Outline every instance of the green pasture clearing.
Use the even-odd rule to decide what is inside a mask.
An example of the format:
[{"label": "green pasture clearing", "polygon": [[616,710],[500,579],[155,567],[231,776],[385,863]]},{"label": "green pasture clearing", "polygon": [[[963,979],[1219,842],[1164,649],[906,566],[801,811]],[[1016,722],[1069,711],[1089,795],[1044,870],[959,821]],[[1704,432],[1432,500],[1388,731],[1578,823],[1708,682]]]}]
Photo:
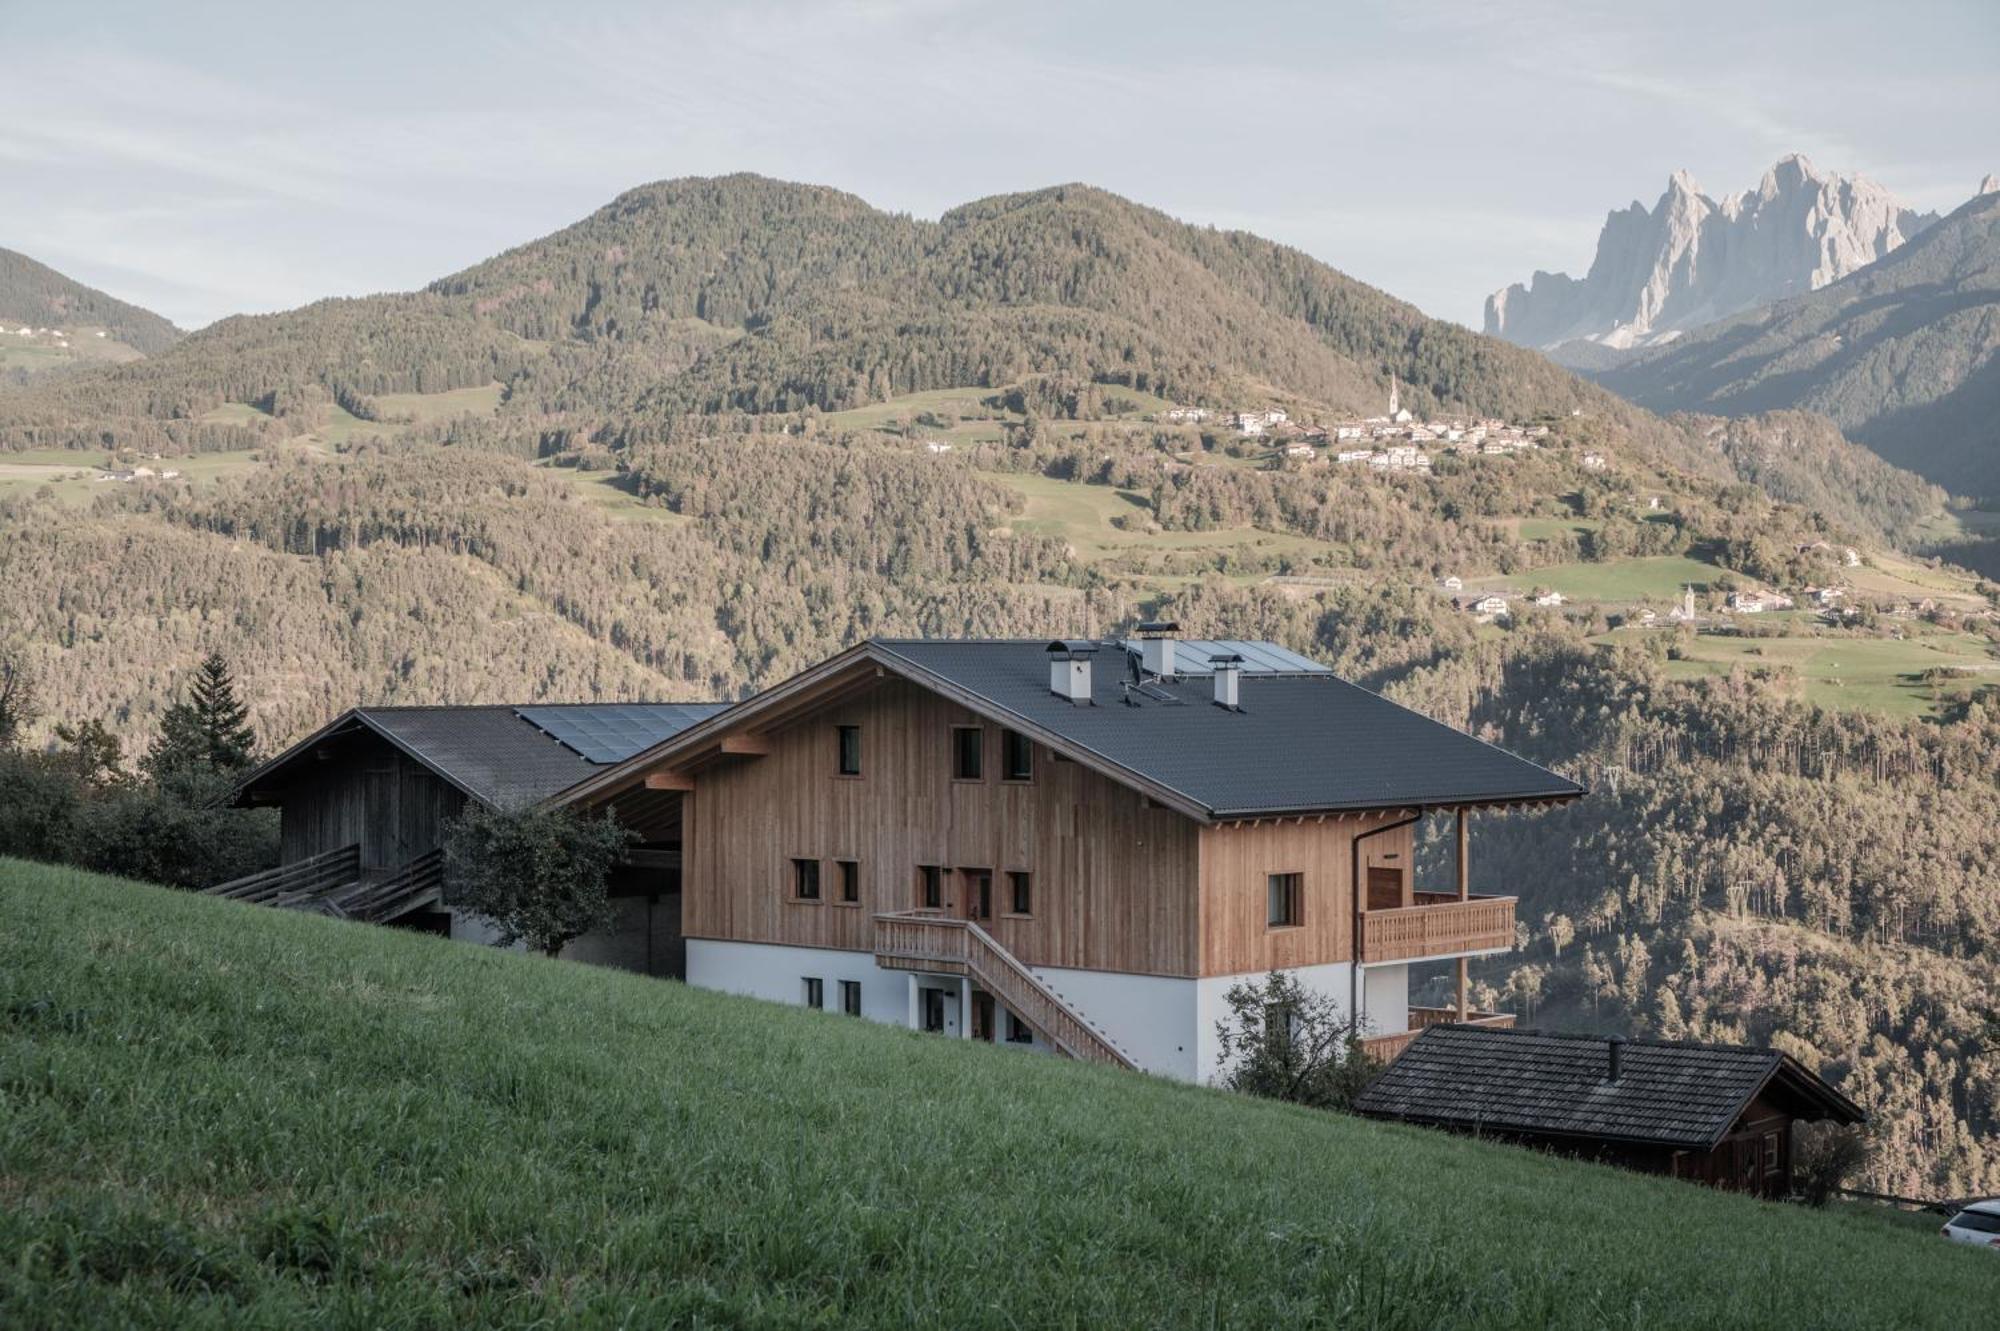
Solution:
[{"label": "green pasture clearing", "polygon": [[[46,486],[60,502],[72,504],[87,502],[95,494],[120,492],[133,486],[155,483],[203,482],[244,471],[258,464],[253,449],[140,459],[135,462],[114,462],[111,454],[101,450],[42,449],[0,454],[0,497],[37,494]],[[105,468],[135,466],[180,472],[179,480],[118,482],[100,478]]]},{"label": "green pasture clearing", "polygon": [[2000,1262],[1856,1208],[1818,1213],[1413,1128],[1395,1127],[626,974],[0,860],[0,1317],[19,1327],[942,1326],[1968,1327],[2000,1298]]},{"label": "green pasture clearing", "polygon": [[497,411],[505,392],[504,384],[494,382],[483,385],[434,393],[379,394],[374,400],[386,423],[406,416],[418,424],[465,415],[490,415]]},{"label": "green pasture clearing", "polygon": [[1686,556],[1652,556],[1597,563],[1579,562],[1526,571],[1509,581],[1524,585],[1545,585],[1575,600],[1617,602],[1651,600],[1666,603],[1679,598],[1685,585],[1691,584],[1701,591],[1721,573],[1715,566]]},{"label": "green pasture clearing", "polygon": [[1972,671],[1973,677],[1945,689],[1984,682],[2000,683],[2000,658],[1982,638],[1961,633],[1923,633],[1904,640],[1823,636],[1752,638],[1699,634],[1682,645],[1687,659],[1668,662],[1668,673],[1681,677],[1727,674],[1736,667],[1787,666],[1799,675],[1805,700],[1830,709],[1898,716],[1923,716],[1935,710],[1933,690],[1919,679],[1926,670],[1944,668]]},{"label": "green pasture clearing", "polygon": [[1024,496],[1025,510],[1009,524],[1016,532],[1057,537],[1072,547],[1081,560],[1135,576],[1183,581],[1201,571],[1187,564],[1211,565],[1218,556],[1253,567],[1234,570],[1251,582],[1269,573],[1279,559],[1289,560],[1300,572],[1311,566],[1337,567],[1344,563],[1344,550],[1331,543],[1249,527],[1235,527],[1198,531],[1122,530],[1111,525],[1111,518],[1123,514],[1142,524],[1151,514],[1147,495],[1102,485],[1073,483],[1033,474],[982,473]]},{"label": "green pasture clearing", "polygon": [[557,467],[538,462],[539,469],[568,483],[576,495],[616,519],[674,525],[690,521],[685,516],[664,507],[644,503],[620,483],[620,474],[614,471],[588,471],[573,467]]}]

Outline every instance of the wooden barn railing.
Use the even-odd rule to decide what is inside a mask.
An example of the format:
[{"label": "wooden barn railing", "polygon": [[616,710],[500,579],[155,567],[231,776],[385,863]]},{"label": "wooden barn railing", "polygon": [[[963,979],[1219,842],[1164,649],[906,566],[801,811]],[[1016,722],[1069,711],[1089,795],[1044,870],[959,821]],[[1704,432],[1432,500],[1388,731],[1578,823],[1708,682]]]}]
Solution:
[{"label": "wooden barn railing", "polygon": [[1510,948],[1514,945],[1514,914],[1516,898],[1509,896],[1473,896],[1463,900],[1453,894],[1419,893],[1416,906],[1364,911],[1361,915],[1360,958],[1364,965]]},{"label": "wooden barn railing", "polygon": [[981,927],[972,921],[933,913],[913,912],[877,915],[875,949],[878,963],[886,968],[967,975],[1068,1056],[1136,1070],[1138,1064]]},{"label": "wooden barn railing", "polygon": [[205,888],[205,894],[256,904],[281,904],[281,899],[317,896],[355,882],[360,876],[360,846],[355,844]]},{"label": "wooden barn railing", "polygon": [[318,903],[299,903],[310,907],[319,903],[328,913],[372,923],[386,923],[437,903],[441,898],[444,874],[444,858],[442,849],[433,849],[407,865],[390,877],[360,884],[348,891],[331,894]]},{"label": "wooden barn railing", "polygon": [[[1364,1038],[1362,1044],[1363,1050],[1378,1062],[1389,1062],[1406,1050],[1425,1028],[1436,1025],[1459,1023],[1458,1011],[1455,1007],[1435,1008],[1412,1007],[1409,1011],[1409,1029],[1403,1032]],[[1516,1020],[1514,1013],[1468,1012],[1464,1024],[1505,1028],[1513,1027]]]}]

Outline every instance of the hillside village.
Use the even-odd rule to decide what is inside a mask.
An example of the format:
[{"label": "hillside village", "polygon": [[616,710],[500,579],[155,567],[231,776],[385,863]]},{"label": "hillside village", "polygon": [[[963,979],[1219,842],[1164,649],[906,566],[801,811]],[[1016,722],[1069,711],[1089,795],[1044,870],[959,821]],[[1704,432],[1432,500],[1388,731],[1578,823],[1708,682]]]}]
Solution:
[{"label": "hillside village", "polygon": [[[1434,452],[1503,456],[1537,449],[1551,432],[1547,424],[1519,424],[1496,418],[1455,415],[1418,420],[1401,402],[1399,386],[1392,375],[1386,411],[1380,415],[1307,424],[1293,422],[1288,411],[1279,407],[1229,412],[1228,421],[1239,438],[1274,440],[1286,459],[1396,471],[1429,472]],[[1210,413],[1199,407],[1174,407],[1163,414],[1170,423],[1202,424]],[[1581,458],[1584,466],[1600,470],[1607,464],[1603,455],[1592,452]]]}]

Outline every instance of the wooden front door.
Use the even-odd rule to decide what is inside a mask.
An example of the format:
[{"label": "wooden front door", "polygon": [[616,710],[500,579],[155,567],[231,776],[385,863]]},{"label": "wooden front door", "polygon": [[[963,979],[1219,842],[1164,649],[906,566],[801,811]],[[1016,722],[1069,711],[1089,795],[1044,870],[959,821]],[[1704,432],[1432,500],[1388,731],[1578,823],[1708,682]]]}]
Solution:
[{"label": "wooden front door", "polygon": [[945,994],[943,990],[932,987],[924,987],[919,990],[922,1030],[932,1033],[941,1033],[946,1029]]},{"label": "wooden front door", "polygon": [[992,910],[993,875],[990,869],[961,869],[963,903],[962,907],[966,918],[983,924],[991,921]]},{"label": "wooden front door", "polygon": [[1371,911],[1397,909],[1405,906],[1404,874],[1402,869],[1394,867],[1370,866],[1367,870],[1367,896],[1366,909]]},{"label": "wooden front door", "polygon": [[975,991],[972,1001],[972,1038],[992,1042],[995,1038],[995,1003],[992,995],[983,991]]}]

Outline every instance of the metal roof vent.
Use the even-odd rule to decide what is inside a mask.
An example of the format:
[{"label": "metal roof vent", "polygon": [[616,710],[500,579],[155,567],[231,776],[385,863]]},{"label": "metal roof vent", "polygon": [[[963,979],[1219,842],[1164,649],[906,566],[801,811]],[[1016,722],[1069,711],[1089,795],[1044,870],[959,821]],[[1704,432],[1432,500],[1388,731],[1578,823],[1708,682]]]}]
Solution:
[{"label": "metal roof vent", "polygon": [[1096,643],[1086,640],[1057,640],[1049,644],[1047,650],[1050,656],[1050,687],[1053,694],[1074,704],[1090,705],[1093,699],[1091,658],[1096,649]]},{"label": "metal roof vent", "polygon": [[1213,680],[1213,695],[1216,705],[1232,710],[1240,710],[1239,692],[1243,661],[1240,655],[1233,654],[1212,655],[1207,660]]},{"label": "metal roof vent", "polygon": [[1174,635],[1178,632],[1178,623],[1171,621],[1148,621],[1138,625],[1137,629],[1142,639],[1142,664],[1146,672],[1158,678],[1172,678],[1176,672],[1176,643]]}]

